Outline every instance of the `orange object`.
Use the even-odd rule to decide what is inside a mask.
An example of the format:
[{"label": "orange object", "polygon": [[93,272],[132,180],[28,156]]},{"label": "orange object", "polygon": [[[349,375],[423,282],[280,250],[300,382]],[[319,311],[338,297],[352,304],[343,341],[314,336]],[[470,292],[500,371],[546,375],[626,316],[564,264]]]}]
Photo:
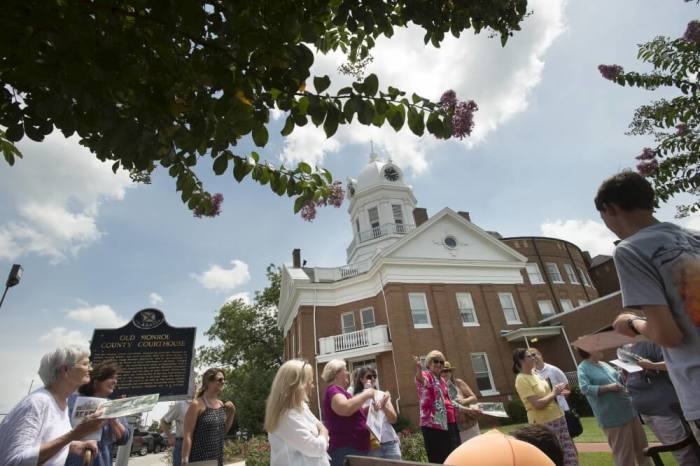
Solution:
[{"label": "orange object", "polygon": [[453,466],[554,466],[553,462],[541,451],[533,445],[519,440],[495,430],[491,430],[487,433],[473,438],[461,445],[448,456],[443,464]]}]

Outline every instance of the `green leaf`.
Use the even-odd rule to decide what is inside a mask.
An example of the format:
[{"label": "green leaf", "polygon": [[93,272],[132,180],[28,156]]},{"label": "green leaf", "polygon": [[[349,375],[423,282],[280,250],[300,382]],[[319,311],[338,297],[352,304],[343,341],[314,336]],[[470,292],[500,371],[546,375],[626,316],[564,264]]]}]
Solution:
[{"label": "green leaf", "polygon": [[309,200],[310,196],[307,196],[305,192],[304,194],[300,195],[295,201],[294,206],[294,212],[295,214],[299,212],[304,205]]},{"label": "green leaf", "polygon": [[323,169],[321,172],[324,177],[329,184],[333,182],[333,178],[331,173],[327,169]]},{"label": "green leaf", "polygon": [[373,96],[377,94],[379,84],[377,76],[374,74],[370,74],[364,79],[363,86],[365,94],[369,96]]},{"label": "green leaf", "polygon": [[412,132],[418,136],[422,136],[424,132],[424,127],[423,112],[419,113],[413,108],[409,108],[408,115],[408,125]]},{"label": "green leaf", "polygon": [[374,118],[374,107],[370,101],[362,100],[358,113],[358,119],[360,123],[367,125],[371,124]]},{"label": "green leaf", "polygon": [[284,194],[287,189],[287,185],[288,179],[286,175],[283,174],[279,177],[277,187],[275,191],[276,194],[280,195],[280,196]]},{"label": "green leaf", "polygon": [[307,174],[311,174],[312,173],[312,169],[310,165],[308,163],[304,162],[299,162],[299,164],[297,166],[297,170]]},{"label": "green leaf", "polygon": [[234,157],[234,166],[233,175],[235,180],[240,183],[253,169],[254,165],[249,164],[246,159],[239,157]]},{"label": "green leaf", "polygon": [[295,126],[295,122],[293,117],[291,115],[287,117],[285,124],[282,130],[281,131],[281,135],[283,136],[287,136],[292,133],[293,130]]},{"label": "green leaf", "polygon": [[253,130],[252,136],[255,143],[258,147],[263,147],[267,144],[269,137],[268,131],[264,125],[258,125]]},{"label": "green leaf", "polygon": [[221,175],[227,170],[228,166],[228,158],[226,154],[222,154],[215,159],[213,166],[214,173],[217,175]]},{"label": "green leaf", "polygon": [[314,83],[314,89],[315,87],[317,93],[321,93],[329,87],[331,82],[329,76],[325,75],[321,77],[314,77],[313,81]]},{"label": "green leaf", "polygon": [[333,136],[336,132],[338,127],[340,114],[338,110],[335,106],[331,106],[328,110],[323,127],[326,135],[329,138]]},{"label": "green leaf", "polygon": [[[400,131],[404,124],[405,120],[405,111],[403,105],[396,105],[391,107],[387,114],[387,118],[389,121],[389,123],[396,132]],[[393,112],[390,110],[393,109]]]}]

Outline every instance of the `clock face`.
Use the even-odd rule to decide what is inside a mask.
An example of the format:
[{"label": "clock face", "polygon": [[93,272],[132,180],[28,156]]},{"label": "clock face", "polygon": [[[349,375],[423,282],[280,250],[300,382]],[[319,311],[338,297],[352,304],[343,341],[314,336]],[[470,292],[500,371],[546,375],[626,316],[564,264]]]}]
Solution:
[{"label": "clock face", "polygon": [[399,178],[399,174],[397,170],[393,167],[387,167],[384,171],[384,175],[385,179],[386,179],[393,182],[398,180]]}]

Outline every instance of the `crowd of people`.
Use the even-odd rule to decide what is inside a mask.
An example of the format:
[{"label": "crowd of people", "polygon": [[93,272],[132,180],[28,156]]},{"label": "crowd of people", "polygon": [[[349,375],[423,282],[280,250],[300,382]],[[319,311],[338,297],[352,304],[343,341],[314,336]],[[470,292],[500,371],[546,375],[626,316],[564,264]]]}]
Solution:
[{"label": "crowd of people", "polygon": [[[602,360],[602,352],[577,349],[581,359],[577,372],[579,385],[609,443],[616,466],[651,465],[644,453],[647,443],[640,419],[666,444],[693,437],[697,442],[672,452],[680,466],[700,466],[700,312],[700,234],[654,219],[654,191],[646,179],[626,170],[604,181],[595,198],[595,205],[607,227],[620,238],[613,256],[620,282],[623,306],[628,309],[613,320],[614,331],[632,337],[643,335],[647,339],[624,349],[635,356],[641,371],[619,371]],[[398,420],[390,392],[380,390],[374,367],[358,367],[352,377],[344,360],[332,360],[325,365],[321,377],[326,385],[321,407],[322,423],[308,405],[315,381],[311,363],[290,359],[278,369],[267,400],[264,426],[269,436],[272,466],[342,466],[347,455],[401,459],[400,440],[392,425]],[[424,360],[414,357],[420,429],[429,461],[442,464],[463,442],[474,445],[506,445],[514,451],[519,440],[536,446],[555,466],[578,466],[578,453],[572,438],[581,433],[581,422],[565,398],[571,393],[568,380],[560,369],[544,362],[542,354],[534,348],[519,348],[512,353],[515,388],[526,410],[529,425],[514,432],[512,438],[480,435],[475,393],[464,380],[454,377],[452,366],[438,350],[429,351]],[[79,395],[108,398],[116,387],[120,367],[108,361],[91,368],[87,349],[67,345],[43,356],[38,373],[44,385],[21,400],[0,423],[0,465],[19,466],[31,465],[68,466],[83,464],[86,456],[94,458],[92,464],[110,466],[112,445],[125,445],[133,433],[125,419],[101,420],[99,411],[73,427],[69,413]],[[186,466],[192,463],[223,466],[224,437],[234,422],[235,406],[219,399],[225,383],[225,371],[213,367],[203,374],[201,386],[192,401],[174,403],[160,422],[173,448],[173,466]],[[462,457],[468,449],[458,448]]]}]

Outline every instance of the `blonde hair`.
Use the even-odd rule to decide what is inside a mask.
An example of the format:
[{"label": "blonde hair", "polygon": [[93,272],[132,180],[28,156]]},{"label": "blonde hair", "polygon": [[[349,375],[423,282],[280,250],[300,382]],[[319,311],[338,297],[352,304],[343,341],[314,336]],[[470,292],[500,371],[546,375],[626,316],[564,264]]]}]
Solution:
[{"label": "blonde hair", "polygon": [[287,415],[287,412],[291,409],[297,409],[301,407],[304,402],[308,402],[308,396],[307,389],[308,385],[313,379],[313,375],[311,365],[305,361],[294,359],[286,362],[279,368],[274,378],[269,395],[266,402],[264,426],[265,431],[272,432],[277,428],[282,417]]},{"label": "blonde hair", "polygon": [[324,382],[329,383],[333,381],[337,375],[342,369],[347,367],[345,360],[335,359],[328,362],[325,366],[321,376]]},{"label": "blonde hair", "polygon": [[202,376],[202,381],[201,386],[196,393],[195,398],[199,398],[203,396],[207,389],[210,383],[215,380],[217,374],[219,373],[224,374],[223,370],[219,368],[208,368]]},{"label": "blonde hair", "polygon": [[430,364],[433,360],[437,359],[441,359],[444,361],[445,359],[444,354],[437,350],[431,350],[426,356],[426,366]]}]

